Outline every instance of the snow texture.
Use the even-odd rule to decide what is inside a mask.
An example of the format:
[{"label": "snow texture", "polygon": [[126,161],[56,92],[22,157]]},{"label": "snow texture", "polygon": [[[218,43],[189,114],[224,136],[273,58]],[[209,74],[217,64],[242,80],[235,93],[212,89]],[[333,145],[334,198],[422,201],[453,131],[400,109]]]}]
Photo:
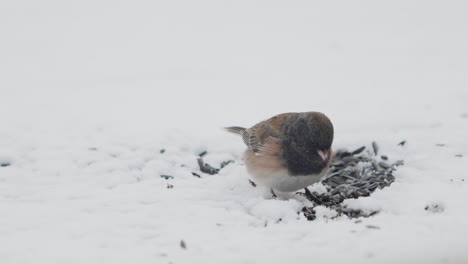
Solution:
[{"label": "snow texture", "polygon": [[[468,57],[467,4],[462,1],[195,1],[182,0],[172,1],[37,1],[25,0],[0,3],[0,263],[114,263],[468,263],[468,253],[465,240],[468,235]],[[241,158],[244,148],[242,140],[221,130],[225,126],[248,126],[282,112],[313,110],[326,113],[335,125],[335,148],[356,149],[375,140],[390,160],[404,159],[406,164],[395,172],[396,183],[367,197],[344,201],[351,208],[381,212],[373,217],[352,220],[324,207],[317,208],[317,220],[310,222],[298,211],[311,203],[292,193],[272,199],[269,190],[251,185]],[[198,172],[197,155],[208,150],[205,161],[215,166],[226,160],[235,160],[215,176]],[[323,185],[310,188],[323,191]]]}]

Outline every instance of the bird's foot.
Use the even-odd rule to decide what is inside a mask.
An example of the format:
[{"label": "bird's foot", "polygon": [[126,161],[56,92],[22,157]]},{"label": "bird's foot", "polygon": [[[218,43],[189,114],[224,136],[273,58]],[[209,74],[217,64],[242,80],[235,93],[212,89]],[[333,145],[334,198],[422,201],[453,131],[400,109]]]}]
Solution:
[{"label": "bird's foot", "polygon": [[310,201],[317,205],[321,204],[320,201],[320,200],[317,196],[310,192],[311,191],[307,188],[304,188],[305,192],[306,193],[299,193],[304,196]]}]

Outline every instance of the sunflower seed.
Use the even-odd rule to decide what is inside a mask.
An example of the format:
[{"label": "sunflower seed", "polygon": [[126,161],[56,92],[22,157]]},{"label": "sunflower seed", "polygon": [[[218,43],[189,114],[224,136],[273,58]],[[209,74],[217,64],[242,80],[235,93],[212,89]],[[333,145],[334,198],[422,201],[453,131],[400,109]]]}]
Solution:
[{"label": "sunflower seed", "polygon": [[354,155],[357,155],[364,151],[366,147],[364,146],[362,147],[358,149],[357,149],[350,154]]},{"label": "sunflower seed", "polygon": [[372,145],[374,153],[374,155],[378,156],[376,155],[378,155],[379,148],[378,144],[374,141],[373,140]]},{"label": "sunflower seed", "polygon": [[180,247],[185,250],[187,249],[187,246],[185,241],[183,240],[181,240],[180,243]]},{"label": "sunflower seed", "polygon": [[232,160],[227,160],[229,161],[224,161],[220,164],[220,168],[222,169],[228,165],[232,163],[234,163],[234,161]]},{"label": "sunflower seed", "polygon": [[388,169],[392,167],[388,164],[382,161],[378,163],[378,165],[386,169]]},{"label": "sunflower seed", "polygon": [[201,171],[208,174],[213,175],[219,173],[219,169],[217,169],[208,164],[204,162],[202,158],[201,157],[197,159],[197,161]]},{"label": "sunflower seed", "polygon": [[258,186],[256,184],[256,183],[249,179],[249,183],[254,187]]},{"label": "sunflower seed", "polygon": [[169,175],[160,175],[160,177],[166,180],[174,179],[174,177]]},{"label": "sunflower seed", "polygon": [[379,171],[380,169],[377,162],[376,161],[372,161],[371,163],[374,170],[375,171]]}]

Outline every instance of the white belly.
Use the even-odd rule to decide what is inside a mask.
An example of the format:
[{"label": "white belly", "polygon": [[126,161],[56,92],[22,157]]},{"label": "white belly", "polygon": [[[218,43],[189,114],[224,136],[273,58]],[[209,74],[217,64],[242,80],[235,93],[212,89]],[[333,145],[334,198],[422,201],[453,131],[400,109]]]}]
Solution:
[{"label": "white belly", "polygon": [[265,175],[259,176],[252,175],[255,181],[256,182],[262,185],[272,188],[281,192],[292,192],[300,190],[320,181],[322,174],[316,174],[304,176],[291,176],[284,172],[279,173],[274,173],[269,175]]}]

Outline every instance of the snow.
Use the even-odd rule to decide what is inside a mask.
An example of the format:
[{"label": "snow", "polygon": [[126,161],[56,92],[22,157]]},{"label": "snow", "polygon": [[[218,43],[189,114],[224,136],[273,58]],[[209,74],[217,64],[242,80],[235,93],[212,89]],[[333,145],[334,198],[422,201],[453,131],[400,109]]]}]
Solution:
[{"label": "snow", "polygon": [[[468,263],[468,255],[464,241],[468,234],[468,177],[466,167],[468,156],[468,42],[466,4],[460,1],[325,2],[305,1],[104,1],[36,1],[25,0],[0,3],[0,114],[0,163],[9,165],[0,168],[0,263],[403,263]],[[381,211],[375,216],[363,219],[333,218],[337,213],[325,208],[317,208],[318,219],[310,223],[298,211],[310,202],[295,194],[284,194],[273,200],[268,190],[250,185],[241,157],[244,147],[240,139],[223,131],[221,127],[235,125],[248,126],[281,112],[321,110],[330,117],[335,127],[334,148],[357,148],[377,140],[381,151],[392,160],[405,159],[405,165],[397,170],[395,184],[368,197],[344,201],[350,208]],[[198,172],[197,154],[207,150],[206,162],[217,165],[226,160],[236,160],[217,175],[206,175]],[[174,176],[170,181],[160,178],[161,174]],[[201,175],[202,179],[192,176],[193,170]],[[404,147],[396,145],[403,140],[408,141]]]}]

